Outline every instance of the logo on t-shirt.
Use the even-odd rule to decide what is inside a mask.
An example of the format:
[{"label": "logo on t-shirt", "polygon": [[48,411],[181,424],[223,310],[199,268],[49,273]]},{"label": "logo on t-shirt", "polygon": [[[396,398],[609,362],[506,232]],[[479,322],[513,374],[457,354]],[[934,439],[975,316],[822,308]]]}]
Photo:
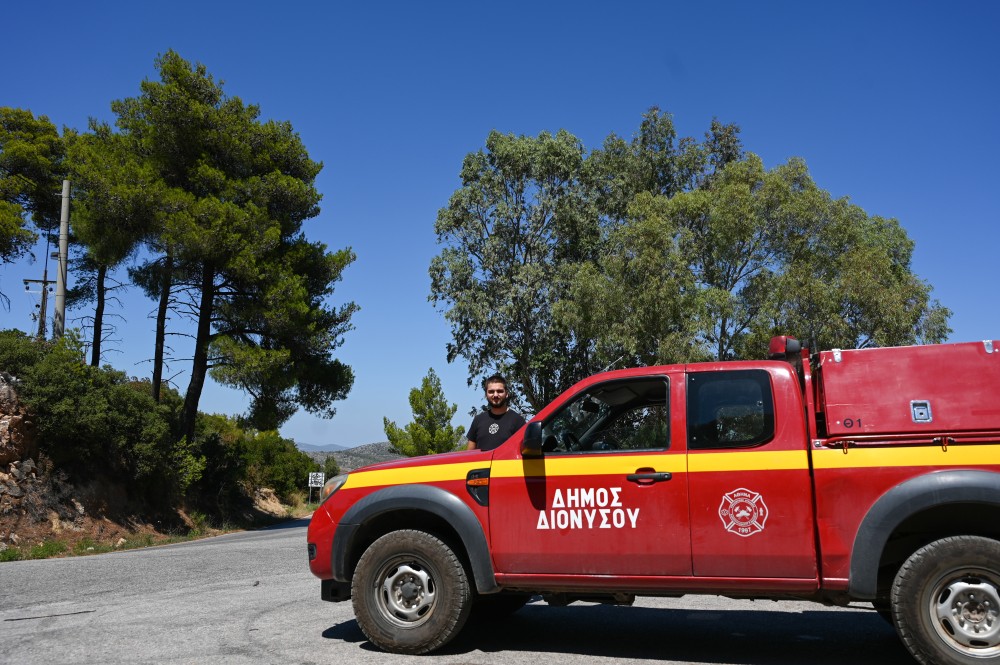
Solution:
[{"label": "logo on t-shirt", "polygon": [[488,429],[489,433],[492,434],[496,434],[499,430],[499,425],[496,423],[492,423]]}]

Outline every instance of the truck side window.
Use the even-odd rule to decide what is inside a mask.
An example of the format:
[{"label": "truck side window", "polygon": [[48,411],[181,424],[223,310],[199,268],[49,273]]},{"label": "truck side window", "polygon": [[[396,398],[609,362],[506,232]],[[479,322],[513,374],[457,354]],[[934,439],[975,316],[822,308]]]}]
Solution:
[{"label": "truck side window", "polygon": [[734,370],[726,371],[690,373],[687,379],[687,416],[689,449],[703,449],[748,447],[762,444],[773,438],[775,429],[773,400],[769,374],[763,370]]},{"label": "truck side window", "polygon": [[569,453],[613,451],[665,450],[669,445],[668,381],[666,377],[618,380],[597,385],[576,396],[562,409],[546,422],[543,428],[543,448],[546,453]]}]

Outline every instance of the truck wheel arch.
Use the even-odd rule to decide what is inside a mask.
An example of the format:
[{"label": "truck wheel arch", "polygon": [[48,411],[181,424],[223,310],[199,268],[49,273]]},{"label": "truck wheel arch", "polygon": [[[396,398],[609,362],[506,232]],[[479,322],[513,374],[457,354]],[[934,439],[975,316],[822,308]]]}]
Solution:
[{"label": "truck wheel arch", "polygon": [[457,535],[464,549],[478,593],[490,593],[498,590],[488,544],[481,523],[469,506],[451,492],[429,485],[400,485],[385,488],[372,493],[355,503],[344,515],[339,522],[333,539],[332,566],[334,578],[341,581],[350,581],[353,573],[353,566],[360,552],[353,554],[366,525],[382,517],[403,511],[428,514],[446,522]]},{"label": "truck wheel arch", "polygon": [[985,471],[967,469],[931,472],[908,480],[894,487],[881,496],[869,510],[860,524],[851,553],[849,594],[853,599],[874,600],[877,595],[880,560],[890,538],[904,521],[924,511],[952,504],[979,504],[1000,511],[1000,474]]}]

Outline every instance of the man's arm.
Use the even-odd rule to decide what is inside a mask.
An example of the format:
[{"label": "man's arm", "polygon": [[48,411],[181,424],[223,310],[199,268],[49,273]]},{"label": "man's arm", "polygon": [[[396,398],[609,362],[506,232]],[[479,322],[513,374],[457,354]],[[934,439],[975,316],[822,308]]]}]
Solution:
[{"label": "man's arm", "polygon": [[466,450],[474,450],[478,448],[476,441],[473,437],[479,438],[476,434],[477,428],[477,422],[479,415],[477,414],[473,419],[466,436],[467,436],[467,443]]}]

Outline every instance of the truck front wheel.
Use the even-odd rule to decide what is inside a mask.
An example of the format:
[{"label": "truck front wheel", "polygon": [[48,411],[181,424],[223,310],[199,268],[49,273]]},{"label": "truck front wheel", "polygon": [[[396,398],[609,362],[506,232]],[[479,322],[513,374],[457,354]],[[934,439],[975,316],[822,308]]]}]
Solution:
[{"label": "truck front wheel", "polygon": [[896,576],[891,591],[892,613],[899,636],[916,660],[926,665],[983,665],[1000,663],[1000,542],[988,538],[972,536],[956,536],[935,541],[918,550],[903,565]]},{"label": "truck front wheel", "polygon": [[453,551],[440,539],[422,531],[402,530],[389,533],[376,540],[360,558],[352,581],[352,597],[355,614],[362,631],[374,645],[386,651],[404,654],[423,654],[441,647],[456,635],[466,622],[472,603],[472,594],[464,567]]}]

